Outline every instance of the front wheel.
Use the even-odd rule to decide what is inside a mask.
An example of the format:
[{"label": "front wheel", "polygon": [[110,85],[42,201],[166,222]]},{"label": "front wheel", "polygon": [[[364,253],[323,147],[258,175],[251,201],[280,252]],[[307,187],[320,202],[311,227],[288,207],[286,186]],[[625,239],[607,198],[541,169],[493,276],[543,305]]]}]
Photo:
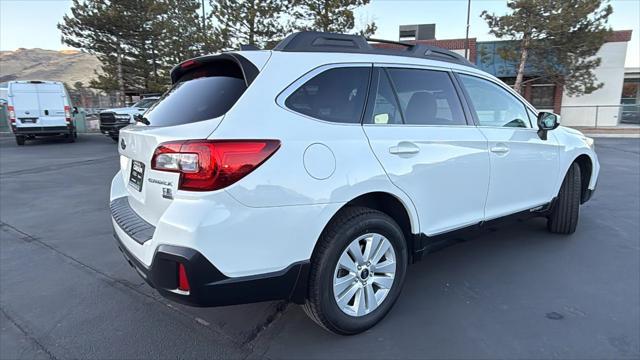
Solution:
[{"label": "front wheel", "polygon": [[15,137],[17,145],[20,146],[24,145],[26,140],[25,136],[17,136]]},{"label": "front wheel", "polygon": [[303,308],[309,317],[325,329],[338,334],[347,335],[356,334],[371,328],[386,315],[398,297],[404,281],[408,259],[407,247],[402,230],[392,218],[380,211],[359,207],[344,209],[328,226],[321,237],[311,262],[308,299]]},{"label": "front wheel", "polygon": [[561,186],[561,188],[551,213],[548,217],[547,225],[549,232],[561,234],[571,234],[575,232],[578,223],[581,192],[581,173],[579,165],[574,162],[570,167]]}]

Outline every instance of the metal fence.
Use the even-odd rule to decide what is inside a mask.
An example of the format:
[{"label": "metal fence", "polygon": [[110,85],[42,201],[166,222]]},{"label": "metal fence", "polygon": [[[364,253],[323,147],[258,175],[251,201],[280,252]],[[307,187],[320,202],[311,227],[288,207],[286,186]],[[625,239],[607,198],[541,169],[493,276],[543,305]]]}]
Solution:
[{"label": "metal fence", "polygon": [[595,127],[640,126],[640,104],[622,104],[620,105],[574,105],[562,106],[560,113],[562,119],[562,123],[569,126],[590,127]]}]

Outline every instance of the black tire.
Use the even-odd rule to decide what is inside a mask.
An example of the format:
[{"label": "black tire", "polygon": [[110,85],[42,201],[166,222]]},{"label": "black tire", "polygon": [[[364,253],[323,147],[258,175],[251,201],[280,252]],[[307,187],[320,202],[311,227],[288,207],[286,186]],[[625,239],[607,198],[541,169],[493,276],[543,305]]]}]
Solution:
[{"label": "black tire", "polygon": [[[309,280],[308,298],[303,308],[309,317],[326,330],[343,335],[353,335],[364,331],[370,328],[380,321],[389,311],[399,296],[404,281],[408,259],[407,247],[402,230],[392,218],[379,211],[362,207],[350,207],[341,211],[331,222],[324,231],[320,239],[311,261]],[[380,234],[387,238],[391,244],[396,255],[396,274],[387,296],[376,309],[365,315],[357,317],[348,315],[340,309],[333,296],[333,278],[336,265],[342,253],[351,242],[360,236],[373,232]]]},{"label": "black tire", "polygon": [[20,146],[24,145],[25,143],[26,138],[23,136],[17,136],[15,137],[17,145]]},{"label": "black tire", "polygon": [[119,136],[111,136],[111,139],[115,142],[113,143],[118,143],[119,138],[117,137]]},{"label": "black tire", "polygon": [[577,226],[579,215],[579,210],[581,194],[581,172],[577,163],[573,163],[570,167],[564,179],[553,209],[551,213],[548,217],[547,227],[550,232],[560,234],[571,234],[575,232]]}]

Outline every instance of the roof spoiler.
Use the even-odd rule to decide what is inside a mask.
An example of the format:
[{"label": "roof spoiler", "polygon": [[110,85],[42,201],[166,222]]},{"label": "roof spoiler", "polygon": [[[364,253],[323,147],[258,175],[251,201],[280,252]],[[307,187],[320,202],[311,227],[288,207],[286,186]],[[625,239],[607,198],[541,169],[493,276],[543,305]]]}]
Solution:
[{"label": "roof spoiler", "polygon": [[222,54],[202,56],[184,61],[176,66],[170,71],[170,75],[172,84],[178,82],[181,77],[188,72],[198,67],[208,64],[220,61],[223,62],[231,62],[237,65],[242,72],[247,88],[258,75],[259,71],[255,65],[244,57],[238,54],[232,53],[224,53]]}]

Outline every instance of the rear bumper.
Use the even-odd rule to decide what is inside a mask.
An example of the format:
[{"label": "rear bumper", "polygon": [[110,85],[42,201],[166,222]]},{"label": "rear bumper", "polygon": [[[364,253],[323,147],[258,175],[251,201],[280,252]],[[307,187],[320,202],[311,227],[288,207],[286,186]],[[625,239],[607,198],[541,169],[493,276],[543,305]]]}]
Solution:
[{"label": "rear bumper", "polygon": [[73,131],[74,129],[73,127],[65,126],[59,126],[29,127],[18,127],[14,126],[12,128],[14,135],[52,135],[67,134]]},{"label": "rear bumper", "polygon": [[[114,234],[118,247],[128,262],[148,284],[157,290],[160,294],[177,302],[193,306],[205,307],[231,305],[273,300],[286,300],[298,303],[303,303],[306,295],[309,267],[309,261],[295,263],[281,271],[271,273],[234,278],[227,277],[223,274],[201,254],[197,251],[189,248],[169,245],[160,245],[156,250],[151,266],[147,267],[130,252],[115,231]],[[188,292],[178,290],[178,263],[184,264],[190,287]]]},{"label": "rear bumper", "polygon": [[[326,223],[343,204],[339,203],[261,208],[250,208],[238,202],[225,191],[202,193],[183,193],[174,189],[174,200],[162,201],[163,187],[171,186],[148,181],[144,185],[144,203],[137,198],[138,193],[131,193],[122,171],[129,175],[130,168],[123,159],[120,164],[125,168],[114,176],[111,187],[110,201],[113,205],[111,222],[120,248],[141,275],[155,288],[164,295],[181,302],[199,306],[213,306],[281,299],[302,303],[306,295],[307,270],[314,246]],[[176,291],[176,263],[170,266],[160,260],[170,257],[184,262],[192,291],[187,296]],[[122,209],[124,205],[129,206],[136,216]],[[168,275],[159,275],[167,272],[155,269],[169,267]],[[128,200],[128,204],[119,201],[124,197]],[[141,223],[135,217],[139,217],[148,224]],[[159,174],[150,172],[149,176],[155,177]],[[145,230],[148,226],[154,227],[150,231]],[[311,223],[307,219],[317,219]]]}]

